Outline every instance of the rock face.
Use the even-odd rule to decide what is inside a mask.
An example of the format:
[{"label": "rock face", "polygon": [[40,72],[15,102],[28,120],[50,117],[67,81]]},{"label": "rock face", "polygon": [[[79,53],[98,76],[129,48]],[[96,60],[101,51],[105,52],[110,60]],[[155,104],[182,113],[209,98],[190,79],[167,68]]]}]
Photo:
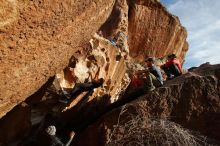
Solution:
[{"label": "rock face", "polygon": [[131,57],[137,60],[142,60],[146,57],[149,56],[162,57],[170,53],[174,53],[181,59],[181,63],[184,59],[185,55],[188,49],[188,44],[186,41],[187,33],[185,28],[181,26],[179,19],[168,12],[165,7],[161,5],[158,1],[154,0],[140,0],[136,1],[130,1],[129,6],[129,11],[128,16],[129,14],[128,44],[130,49],[130,53]]},{"label": "rock face", "polygon": [[[61,125],[66,122],[73,123],[81,123],[81,125],[86,124],[84,118],[88,119],[93,118],[99,115],[104,111],[106,107],[118,100],[118,99],[125,91],[130,82],[130,80],[126,72],[126,66],[125,59],[122,55],[122,51],[116,46],[112,45],[110,41],[98,35],[94,35],[89,44],[81,50],[74,53],[67,67],[62,71],[55,76],[57,77],[50,78],[46,84],[39,90],[25,101],[29,106],[31,110],[31,117],[26,117],[33,127],[42,122],[43,118],[49,113],[56,115],[58,120],[61,118],[62,124],[56,126],[62,129],[66,129]],[[83,83],[87,81],[91,82],[92,79],[98,79],[100,78],[104,78],[104,82],[102,86],[91,91],[86,91],[74,96],[72,100],[67,104],[63,104],[57,101],[62,95],[57,92],[63,90],[67,92],[73,89],[79,83]],[[18,135],[20,134],[21,137],[29,133],[21,133],[15,129],[11,130]],[[19,140],[15,137],[11,137],[11,141],[3,141],[9,143],[12,141]],[[30,127],[25,127],[26,131],[30,131]],[[11,111],[18,112],[19,109],[14,109]],[[3,124],[3,126],[7,127],[7,124]],[[7,120],[8,115],[4,116]],[[99,108],[99,111],[95,111]],[[44,144],[38,144],[43,146]]]},{"label": "rock face", "polygon": [[33,1],[6,0],[0,2],[0,8],[4,10],[0,12],[0,49],[1,47],[0,56],[0,75],[1,79],[0,83],[2,86],[0,90],[0,117],[4,116],[9,111],[16,105],[38,90],[47,80],[51,76],[65,68],[72,54],[78,50],[79,46],[83,46],[88,43],[88,42],[91,37],[105,21],[108,17],[112,9],[115,0],[99,0],[77,1],[66,0],[62,1],[45,1],[41,0]]},{"label": "rock face", "polygon": [[[143,61],[144,57],[149,56],[162,57],[175,52],[182,61],[188,48],[186,41],[186,31],[181,25],[178,19],[167,12],[165,8],[156,0],[94,0],[78,1],[74,0],[52,1],[35,0],[35,1],[7,0],[0,2],[0,8],[4,11],[0,11],[0,75],[1,79],[0,84],[3,85],[0,90],[0,118],[3,117],[1,126],[8,130],[7,139],[3,139],[4,134],[1,130],[0,134],[1,142],[5,145],[9,144],[11,141],[20,140],[27,134],[31,127],[40,123],[47,112],[57,115],[54,122],[64,122],[58,125],[65,133],[69,128],[62,124],[70,125],[74,129],[79,130],[88,123],[85,119],[94,119],[101,114],[112,108],[111,106],[123,95],[130,82],[127,72],[129,67],[126,65],[133,61]],[[59,90],[70,91],[78,83],[90,82],[92,79],[103,78],[105,79],[103,86],[96,89],[92,92],[84,92],[77,96],[67,105],[62,105],[57,101],[60,97]],[[4,121],[16,121],[17,117],[13,113],[22,113],[18,119],[24,119],[23,125],[16,129],[11,129],[9,125]],[[23,108],[17,108],[11,109],[23,101],[28,104],[28,110],[23,110]]]},{"label": "rock face", "polygon": [[127,59],[123,56],[122,50],[116,46],[112,45],[110,41],[96,34],[90,41],[91,44],[92,45],[86,48],[79,54],[77,53],[72,56],[76,59],[74,67],[69,67],[69,71],[64,69],[64,72],[60,74],[57,74],[60,84],[62,88],[74,88],[75,83],[83,83],[86,81],[90,81],[93,79],[103,78],[105,80],[102,88],[96,89],[94,94],[92,97],[94,98],[105,95],[111,96],[111,103],[117,100],[121,93],[123,93],[130,82],[130,80],[126,72],[126,63]]},{"label": "rock face", "polygon": [[[130,52],[131,57],[137,60],[143,60],[144,57],[149,56],[161,57],[173,52],[183,60],[188,47],[186,41],[186,31],[180,24],[179,20],[167,12],[165,8],[157,1],[153,0],[142,1],[112,0],[108,1],[100,0],[80,2],[65,0],[66,1],[47,2],[40,0],[32,2],[13,0],[0,1],[0,6],[5,11],[1,11],[0,26],[1,52],[0,56],[1,70],[0,75],[1,79],[0,84],[4,85],[0,91],[0,117],[2,117],[16,105],[23,101],[29,96],[35,92],[47,81],[49,77],[58,73],[67,66],[69,60],[74,53],[86,47],[90,38],[99,28],[102,24],[101,30],[105,38],[117,38],[116,44],[125,59],[129,57],[128,52]],[[111,14],[113,6],[114,8]]]},{"label": "rock face", "polygon": [[100,29],[102,32],[105,38],[114,39],[114,37],[117,41],[116,43],[119,48],[124,52],[129,52],[128,39],[128,14],[129,8],[128,1],[126,0],[116,0],[113,10],[110,17],[108,19],[102,26]]},{"label": "rock face", "polygon": [[[129,50],[131,58],[135,60],[142,61],[148,56],[163,57],[171,53],[175,53],[182,63],[186,53],[188,49],[188,43],[186,42],[187,34],[186,30],[180,23],[178,17],[171,15],[161,3],[156,0],[139,0],[135,1],[131,0],[117,0],[111,15],[107,21],[103,25],[100,30],[102,30],[104,36],[108,38],[114,37],[118,38],[118,45],[127,43]],[[127,47],[124,47],[126,51]]]},{"label": "rock face", "polygon": [[[97,122],[87,128],[79,137],[78,141],[73,145],[92,145],[101,146],[111,142],[111,138],[116,139],[126,139],[126,136],[130,134],[125,132],[133,132],[123,128],[130,127],[132,129],[138,119],[132,121],[131,118],[141,114],[141,118],[149,120],[150,119],[168,119],[177,123],[189,129],[199,131],[200,133],[220,141],[219,129],[220,130],[219,122],[220,122],[220,75],[220,65],[209,65],[207,66],[201,67],[193,70],[193,71],[186,74],[173,80],[167,82],[164,86],[159,88],[152,92],[147,94],[132,102],[113,111],[108,113],[100,118]],[[149,123],[145,123],[145,128],[150,126]]]}]

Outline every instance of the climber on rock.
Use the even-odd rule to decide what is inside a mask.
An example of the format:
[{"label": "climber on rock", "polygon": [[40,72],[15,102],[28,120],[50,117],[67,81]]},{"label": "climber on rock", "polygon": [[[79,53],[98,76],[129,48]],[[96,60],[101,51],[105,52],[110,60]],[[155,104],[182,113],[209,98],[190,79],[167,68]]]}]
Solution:
[{"label": "climber on rock", "polygon": [[170,54],[172,55],[168,55],[168,59],[166,63],[167,64],[165,64],[162,66],[161,67],[164,71],[166,74],[168,79],[171,79],[181,75],[182,73],[182,67],[180,62],[177,58],[175,54]]},{"label": "climber on rock", "polygon": [[76,84],[74,88],[73,89],[70,94],[66,93],[68,92],[64,93],[66,98],[58,100],[61,102],[66,103],[67,103],[72,100],[73,97],[82,92],[87,91],[91,91],[96,88],[100,87],[104,83],[104,79],[102,78],[101,78],[97,80],[93,80],[90,82],[84,83],[80,83]]},{"label": "climber on rock", "polygon": [[122,33],[121,32],[117,32],[115,36],[110,37],[109,41],[110,41],[112,45],[117,46],[117,41],[118,43],[119,37],[120,37]]},{"label": "climber on rock", "polygon": [[112,45],[115,46],[116,46],[117,40],[117,38],[115,37],[111,37],[109,40]]},{"label": "climber on rock", "polygon": [[100,29],[97,33],[100,37],[103,37],[103,33]]},{"label": "climber on rock", "polygon": [[145,60],[146,64],[147,62],[148,70],[145,71],[146,75],[145,80],[147,88],[147,91],[152,91],[157,87],[159,87],[163,85],[163,79],[160,69],[154,64],[155,60],[155,59],[151,57],[146,59]]},{"label": "climber on rock", "polygon": [[75,135],[74,131],[71,131],[70,133],[70,137],[67,143],[65,145],[56,135],[56,127],[52,125],[51,125],[47,127],[46,132],[47,134],[50,138],[50,146],[70,146],[71,143]]}]

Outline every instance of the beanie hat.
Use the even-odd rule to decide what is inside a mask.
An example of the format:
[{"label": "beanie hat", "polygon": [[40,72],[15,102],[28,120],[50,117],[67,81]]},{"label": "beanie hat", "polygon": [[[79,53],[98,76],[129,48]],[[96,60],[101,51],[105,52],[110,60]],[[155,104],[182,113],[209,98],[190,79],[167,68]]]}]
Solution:
[{"label": "beanie hat", "polygon": [[52,125],[48,126],[48,128],[46,130],[46,132],[50,135],[55,135],[56,133],[56,127]]},{"label": "beanie hat", "polygon": [[154,62],[155,60],[155,58],[153,57],[148,57],[150,58],[146,58],[145,61],[146,62],[150,61],[148,62]]},{"label": "beanie hat", "polygon": [[168,58],[176,58],[176,55],[175,54],[172,54],[168,55]]}]

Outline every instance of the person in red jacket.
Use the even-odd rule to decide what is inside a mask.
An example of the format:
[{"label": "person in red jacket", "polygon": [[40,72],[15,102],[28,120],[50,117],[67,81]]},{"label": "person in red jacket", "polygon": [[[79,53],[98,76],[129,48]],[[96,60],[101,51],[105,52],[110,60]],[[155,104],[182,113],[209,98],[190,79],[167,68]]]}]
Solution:
[{"label": "person in red jacket", "polygon": [[140,79],[139,74],[138,72],[137,72],[133,74],[131,78],[131,83],[133,88],[140,88],[143,84],[142,80]]},{"label": "person in red jacket", "polygon": [[166,64],[163,65],[162,68],[164,70],[168,77],[168,79],[171,79],[181,75],[182,73],[182,66],[180,62],[177,58],[175,54],[172,54],[168,56],[168,60],[167,60]]}]

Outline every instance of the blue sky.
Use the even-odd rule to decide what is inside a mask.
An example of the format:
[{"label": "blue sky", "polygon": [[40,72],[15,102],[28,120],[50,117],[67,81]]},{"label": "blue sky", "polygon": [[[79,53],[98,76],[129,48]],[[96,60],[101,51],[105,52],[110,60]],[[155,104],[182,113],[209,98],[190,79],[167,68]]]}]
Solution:
[{"label": "blue sky", "polygon": [[183,67],[188,68],[194,66],[198,66],[203,63],[208,62],[215,64],[220,63],[220,0],[160,0],[167,8],[171,13],[179,17],[182,25],[186,27],[188,34],[189,50],[186,57],[186,61]]}]

